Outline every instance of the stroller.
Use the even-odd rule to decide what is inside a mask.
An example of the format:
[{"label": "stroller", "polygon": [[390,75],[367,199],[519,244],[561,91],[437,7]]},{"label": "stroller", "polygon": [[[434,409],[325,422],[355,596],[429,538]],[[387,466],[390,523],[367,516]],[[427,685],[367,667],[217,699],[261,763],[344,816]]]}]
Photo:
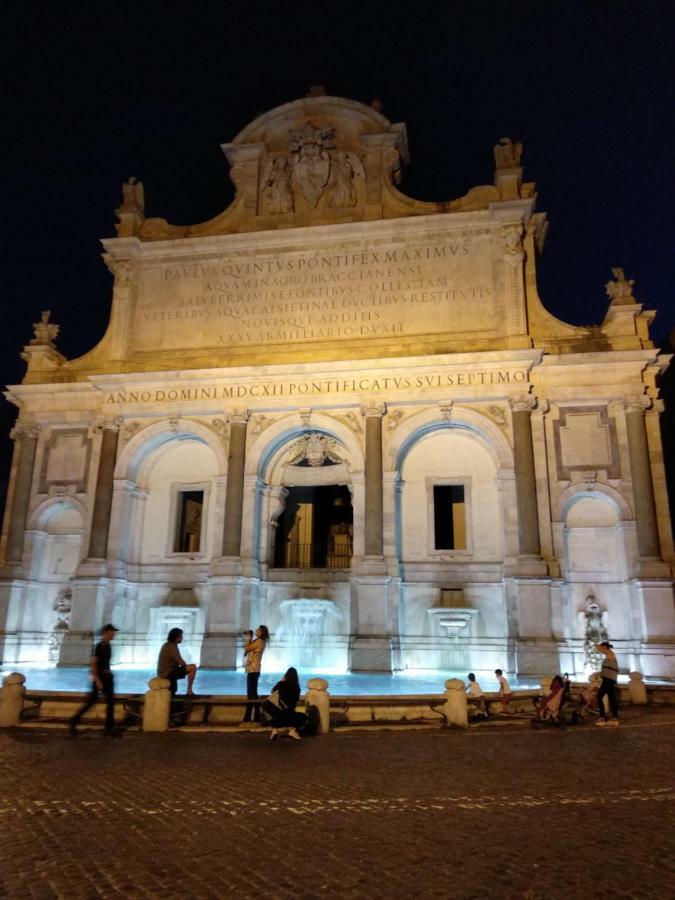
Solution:
[{"label": "stroller", "polygon": [[533,726],[545,724],[561,727],[577,724],[580,718],[579,703],[572,697],[569,677],[566,673],[564,677],[559,675],[554,676],[548,695],[541,699],[535,710],[535,715],[532,721]]}]

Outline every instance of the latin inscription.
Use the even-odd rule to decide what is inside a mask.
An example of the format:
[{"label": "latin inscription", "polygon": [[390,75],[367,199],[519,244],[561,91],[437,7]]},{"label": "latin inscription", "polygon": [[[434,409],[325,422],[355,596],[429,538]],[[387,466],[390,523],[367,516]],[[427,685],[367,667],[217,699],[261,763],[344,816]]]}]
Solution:
[{"label": "latin inscription", "polygon": [[287,381],[258,380],[227,385],[203,385],[190,387],[116,391],[106,394],[105,403],[112,404],[186,402],[238,399],[291,398],[310,395],[364,393],[370,394],[384,392],[391,394],[397,391],[421,391],[442,388],[471,388],[490,385],[501,386],[522,384],[528,380],[527,369],[508,369],[504,370],[453,372],[442,372],[420,375],[405,375],[369,376],[350,378],[314,379]]},{"label": "latin inscription", "polygon": [[427,245],[369,249],[356,252],[291,252],[273,257],[256,254],[190,264],[148,265],[142,273],[133,339],[136,349],[146,350],[191,347],[237,347],[301,341],[327,341],[454,332],[489,331],[498,328],[486,237],[474,237],[465,240],[440,242]]}]

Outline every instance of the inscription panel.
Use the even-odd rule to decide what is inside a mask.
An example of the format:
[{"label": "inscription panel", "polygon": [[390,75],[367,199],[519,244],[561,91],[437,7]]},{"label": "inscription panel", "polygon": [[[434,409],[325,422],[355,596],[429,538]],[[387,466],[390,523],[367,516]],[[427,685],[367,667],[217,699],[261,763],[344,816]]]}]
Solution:
[{"label": "inscription panel", "polygon": [[271,253],[258,251],[181,262],[145,260],[142,267],[131,342],[134,350],[141,352],[166,349],[228,348],[306,342],[354,341],[391,336],[397,338],[446,334],[479,334],[487,337],[503,333],[503,303],[499,304],[492,278],[492,246],[488,228],[467,236],[434,236],[412,242],[366,246],[361,242],[348,247],[342,244],[325,249]]}]

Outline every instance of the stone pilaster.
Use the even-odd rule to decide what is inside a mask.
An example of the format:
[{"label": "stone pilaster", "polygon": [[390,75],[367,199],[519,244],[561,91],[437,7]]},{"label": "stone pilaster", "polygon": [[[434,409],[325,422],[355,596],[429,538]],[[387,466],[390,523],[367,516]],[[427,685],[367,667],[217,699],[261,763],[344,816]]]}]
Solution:
[{"label": "stone pilaster", "polygon": [[248,415],[248,410],[233,415],[230,420],[230,431],[224,524],[222,551],[224,557],[239,557],[241,550],[241,539],[244,485],[246,434]]},{"label": "stone pilaster", "polygon": [[530,417],[536,402],[532,396],[524,399],[512,402],[512,408],[516,486],[518,517],[519,556],[538,556],[540,551],[539,526],[533,444]]},{"label": "stone pilaster", "polygon": [[19,455],[9,516],[6,556],[7,563],[21,563],[33,475],[34,465],[39,429],[35,426],[18,425],[12,432],[11,437],[16,441],[15,452]]},{"label": "stone pilaster", "polygon": [[381,558],[383,554],[383,499],[382,420],[385,410],[384,404],[373,404],[362,407],[361,411],[366,421],[365,484],[365,509],[364,556]]},{"label": "stone pilaster", "polygon": [[645,409],[644,402],[648,399],[642,397],[626,403],[626,423],[636,521],[638,547],[640,558],[660,558],[660,552],[655,504],[645,424]]},{"label": "stone pilaster", "polygon": [[113,494],[113,478],[117,455],[119,423],[115,421],[107,420],[102,423],[102,432],[99,462],[88,550],[88,559],[105,559],[107,555],[107,549]]}]

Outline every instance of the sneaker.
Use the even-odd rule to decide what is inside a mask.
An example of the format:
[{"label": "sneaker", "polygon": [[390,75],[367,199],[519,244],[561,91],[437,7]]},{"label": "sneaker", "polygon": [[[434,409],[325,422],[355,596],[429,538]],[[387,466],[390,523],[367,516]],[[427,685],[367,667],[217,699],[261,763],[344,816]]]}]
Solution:
[{"label": "sneaker", "polygon": [[293,739],[298,741],[301,740],[301,736],[299,734],[296,729],[292,728],[289,732],[289,737]]},{"label": "sneaker", "polygon": [[619,726],[619,720],[615,718],[614,719],[610,719],[607,723],[608,726],[617,727]]},{"label": "sneaker", "polygon": [[599,718],[597,722],[595,724],[600,727],[604,727],[608,724],[607,721],[603,718]]},{"label": "sneaker", "polygon": [[275,741],[278,737],[279,733],[276,729],[272,729],[270,736],[270,741]]}]

